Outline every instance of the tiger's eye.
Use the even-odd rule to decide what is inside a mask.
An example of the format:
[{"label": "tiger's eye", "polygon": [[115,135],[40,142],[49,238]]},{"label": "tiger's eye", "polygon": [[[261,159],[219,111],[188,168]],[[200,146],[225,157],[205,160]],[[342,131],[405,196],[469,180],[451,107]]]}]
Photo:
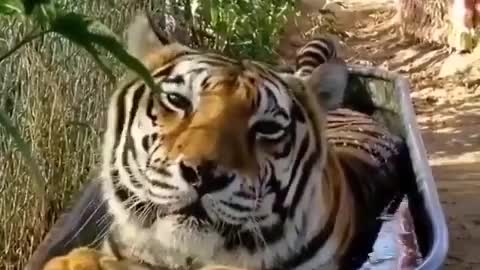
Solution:
[{"label": "tiger's eye", "polygon": [[169,93],[167,94],[166,95],[167,101],[173,106],[179,109],[185,110],[185,111],[190,109],[191,105],[190,101],[188,99],[181,95],[176,93]]},{"label": "tiger's eye", "polygon": [[283,131],[284,129],[281,125],[273,121],[260,121],[262,122],[257,122],[254,126],[256,132],[267,135],[273,135]]},{"label": "tiger's eye", "polygon": [[268,120],[264,121],[259,121],[253,125],[252,130],[254,132],[255,132],[257,138],[262,141],[272,143],[277,143],[283,140],[286,136],[287,132],[286,128],[281,125],[281,124],[274,121],[271,121]]}]

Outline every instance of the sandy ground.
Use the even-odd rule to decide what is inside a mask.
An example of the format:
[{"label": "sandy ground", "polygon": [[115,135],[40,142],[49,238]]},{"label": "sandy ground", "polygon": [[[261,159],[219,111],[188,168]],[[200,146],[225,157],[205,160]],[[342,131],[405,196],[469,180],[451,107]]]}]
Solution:
[{"label": "sandy ground", "polygon": [[[390,21],[393,15],[390,1],[369,6],[367,1],[357,1],[349,3],[352,7],[347,9],[348,13],[338,18],[339,28],[348,32],[349,37],[345,39],[346,51],[349,61],[383,67],[403,74],[408,77],[413,85],[412,94],[419,124],[426,147],[449,227],[450,241],[449,254],[446,263],[446,269],[453,270],[480,269],[480,59],[480,50],[466,55],[456,55],[449,53],[447,49],[430,45],[419,45],[400,39]],[[478,69],[470,68],[475,62]],[[457,75],[445,76],[457,72]]]}]

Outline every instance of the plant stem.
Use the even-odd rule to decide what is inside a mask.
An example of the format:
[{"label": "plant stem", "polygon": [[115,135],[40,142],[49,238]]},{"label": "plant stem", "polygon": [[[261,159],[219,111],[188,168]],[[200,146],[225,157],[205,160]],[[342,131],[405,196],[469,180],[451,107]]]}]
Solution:
[{"label": "plant stem", "polygon": [[29,34],[24,37],[21,41],[8,51],[0,57],[0,63],[14,53],[21,48],[21,47],[37,38],[41,37],[46,34],[50,32],[51,32],[51,30],[47,30],[34,34]]},{"label": "plant stem", "polygon": [[10,119],[4,111],[0,109],[0,127],[3,127],[4,131],[11,137],[18,150],[22,155],[31,177],[35,183],[34,188],[36,193],[42,204],[43,204],[47,201],[46,186],[46,181],[44,180],[31,151],[30,145],[25,142],[21,136],[19,131],[14,125]]}]

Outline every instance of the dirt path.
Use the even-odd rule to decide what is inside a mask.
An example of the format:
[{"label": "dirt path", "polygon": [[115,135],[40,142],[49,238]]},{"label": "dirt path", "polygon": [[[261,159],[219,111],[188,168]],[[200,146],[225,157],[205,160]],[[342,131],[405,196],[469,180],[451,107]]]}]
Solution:
[{"label": "dirt path", "polygon": [[[340,28],[348,32],[349,36],[346,40],[346,54],[349,58],[349,62],[360,62],[382,67],[405,74],[413,84],[412,95],[423,137],[449,226],[450,240],[449,256],[446,262],[446,269],[455,270],[480,269],[480,186],[480,70],[472,70],[450,79],[442,79],[440,74],[459,70],[476,59],[480,59],[480,51],[466,56],[450,55],[447,49],[416,45],[400,39],[389,22],[394,12],[384,9],[391,6],[391,1],[386,0],[380,6],[377,1],[374,9],[363,0],[350,3],[352,9],[357,11],[338,18]],[[355,8],[361,6],[361,10]]]}]

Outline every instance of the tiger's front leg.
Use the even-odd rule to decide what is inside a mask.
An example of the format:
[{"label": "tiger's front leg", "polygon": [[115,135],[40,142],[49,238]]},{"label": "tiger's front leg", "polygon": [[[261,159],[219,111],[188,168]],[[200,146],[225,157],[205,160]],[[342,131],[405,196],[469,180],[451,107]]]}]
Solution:
[{"label": "tiger's front leg", "polygon": [[[106,255],[100,251],[90,248],[83,247],[75,249],[66,255],[53,258],[44,266],[43,270],[160,270],[156,268],[154,269],[128,260],[117,260],[114,256]],[[197,270],[247,270],[249,269],[220,265],[206,265]]]},{"label": "tiger's front leg", "polygon": [[106,255],[99,251],[94,249],[82,247],[73,250],[66,255],[53,258],[43,267],[43,270],[153,270],[148,267],[137,263],[125,260],[117,260],[114,256]]}]

